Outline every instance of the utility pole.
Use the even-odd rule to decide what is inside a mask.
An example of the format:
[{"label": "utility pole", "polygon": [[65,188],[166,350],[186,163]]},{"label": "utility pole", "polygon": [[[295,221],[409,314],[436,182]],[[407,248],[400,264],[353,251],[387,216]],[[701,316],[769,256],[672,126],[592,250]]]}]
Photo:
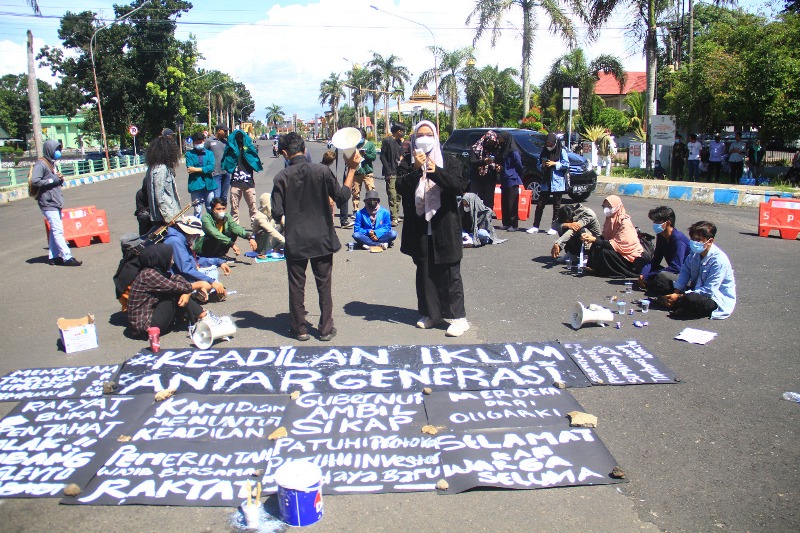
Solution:
[{"label": "utility pole", "polygon": [[28,29],[27,36],[28,81],[28,92],[29,104],[31,112],[33,131],[33,136],[38,158],[43,158],[43,139],[41,123],[40,100],[38,89],[38,84],[35,69],[32,32]]},{"label": "utility pole", "polygon": [[652,168],[652,145],[650,128],[651,120],[651,116],[656,113],[655,104],[657,59],[656,56],[656,43],[655,0],[648,0],[648,19],[646,39],[646,73],[647,93],[645,103],[645,111],[646,155],[646,166],[649,172]]}]

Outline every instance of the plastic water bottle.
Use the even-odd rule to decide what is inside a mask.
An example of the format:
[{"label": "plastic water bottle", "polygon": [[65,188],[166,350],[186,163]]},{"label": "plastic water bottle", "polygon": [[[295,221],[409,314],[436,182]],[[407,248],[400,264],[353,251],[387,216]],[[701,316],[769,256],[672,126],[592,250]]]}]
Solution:
[{"label": "plastic water bottle", "polygon": [[580,251],[578,264],[577,267],[577,272],[578,276],[583,274],[583,269],[585,265],[585,243],[582,242]]},{"label": "plastic water bottle", "polygon": [[785,400],[800,403],[800,393],[794,392],[788,392],[788,391],[783,393],[782,398]]}]

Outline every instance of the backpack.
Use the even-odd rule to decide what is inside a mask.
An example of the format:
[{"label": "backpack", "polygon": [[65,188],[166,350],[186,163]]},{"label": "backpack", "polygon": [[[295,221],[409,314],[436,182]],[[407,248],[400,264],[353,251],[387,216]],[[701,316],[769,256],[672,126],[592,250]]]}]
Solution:
[{"label": "backpack", "polygon": [[637,228],[637,235],[643,250],[642,256],[640,257],[640,261],[644,264],[650,263],[653,259],[655,247],[655,237],[650,234],[642,232]]}]

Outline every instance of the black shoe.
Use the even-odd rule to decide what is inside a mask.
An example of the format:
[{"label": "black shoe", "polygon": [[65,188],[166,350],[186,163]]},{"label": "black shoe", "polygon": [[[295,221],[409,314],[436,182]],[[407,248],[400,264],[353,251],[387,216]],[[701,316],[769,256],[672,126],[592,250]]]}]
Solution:
[{"label": "black shoe", "polygon": [[337,332],[336,328],[334,327],[329,334],[323,335],[322,334],[319,338],[320,341],[326,341],[326,342],[331,340],[336,336]]},{"label": "black shoe", "polygon": [[68,260],[62,262],[63,266],[67,266],[74,267],[80,266],[84,263],[72,257]]},{"label": "black shoe", "polygon": [[49,265],[62,266],[64,265],[64,261],[63,258],[59,257],[55,257],[55,258],[49,260]]}]

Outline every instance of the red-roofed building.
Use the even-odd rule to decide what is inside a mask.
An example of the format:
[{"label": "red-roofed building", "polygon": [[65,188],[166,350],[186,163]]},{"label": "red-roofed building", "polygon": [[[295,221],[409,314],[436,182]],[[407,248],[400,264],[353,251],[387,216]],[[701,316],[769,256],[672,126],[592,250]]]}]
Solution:
[{"label": "red-roofed building", "polygon": [[616,77],[611,74],[607,74],[602,71],[598,73],[599,79],[596,84],[594,92],[603,99],[607,107],[611,107],[625,112],[627,107],[624,103],[625,97],[632,92],[637,92],[642,93],[646,92],[647,82],[645,72],[627,72],[627,80],[621,92],[619,82]]}]

